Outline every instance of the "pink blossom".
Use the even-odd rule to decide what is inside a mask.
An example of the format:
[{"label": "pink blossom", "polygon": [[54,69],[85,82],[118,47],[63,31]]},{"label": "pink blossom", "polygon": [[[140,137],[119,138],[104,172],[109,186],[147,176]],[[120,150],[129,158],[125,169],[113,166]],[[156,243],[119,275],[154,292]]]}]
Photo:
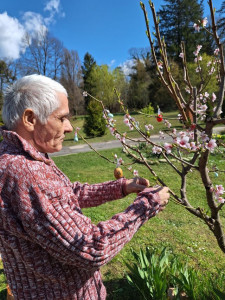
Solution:
[{"label": "pink blossom", "polygon": [[165,139],[165,136],[163,132],[161,131],[159,131],[160,136],[158,137],[161,139]]},{"label": "pink blossom", "polygon": [[214,150],[217,146],[216,140],[215,139],[211,139],[208,143],[205,144],[205,148],[209,150],[211,152],[215,151]]},{"label": "pink blossom", "polygon": [[139,171],[134,169],[133,171],[133,175],[136,177],[140,176],[139,175],[138,172]]},{"label": "pink blossom", "polygon": [[216,185],[216,187],[217,188],[213,189],[213,191],[215,194],[215,199],[220,203],[224,203],[225,201],[225,199],[221,197],[225,192],[224,187],[221,185]]},{"label": "pink blossom", "polygon": [[163,69],[163,65],[162,61],[158,61],[157,64],[158,68],[162,70]]},{"label": "pink blossom", "polygon": [[199,53],[200,49],[201,51],[202,45],[197,45],[197,50]]},{"label": "pink blossom", "polygon": [[125,125],[129,125],[129,119],[125,118],[124,119],[124,123]]},{"label": "pink blossom", "polygon": [[171,145],[173,144],[165,143],[164,142],[164,147],[166,151],[167,154],[170,154],[173,146]]},{"label": "pink blossom", "polygon": [[207,17],[205,17],[201,22],[203,27],[205,27],[206,26],[208,22]]},{"label": "pink blossom", "polygon": [[208,135],[203,131],[202,131],[200,135],[201,138],[203,142],[207,142],[209,139]]},{"label": "pink blossom", "polygon": [[179,138],[177,140],[177,144],[182,147],[184,148],[188,148],[190,146],[189,143],[189,137],[187,136],[183,136],[185,137]]},{"label": "pink blossom", "polygon": [[215,67],[212,67],[209,72],[209,75],[212,75],[215,71]]},{"label": "pink blossom", "polygon": [[184,53],[181,52],[179,55],[180,58],[184,58]]},{"label": "pink blossom", "polygon": [[194,26],[195,31],[199,32],[200,30],[200,26],[198,24],[194,23],[193,28]]},{"label": "pink blossom", "polygon": [[217,201],[220,203],[225,203],[225,199],[220,196],[220,197],[217,198]]},{"label": "pink blossom", "polygon": [[121,137],[119,133],[116,133],[115,136],[115,138],[120,140]]},{"label": "pink blossom", "polygon": [[88,95],[89,94],[85,91],[83,91],[83,97],[87,97]]},{"label": "pink blossom", "polygon": [[109,127],[109,129],[112,135],[116,134],[115,133],[115,130],[117,130],[113,127]]},{"label": "pink blossom", "polygon": [[162,152],[162,148],[158,147],[159,146],[155,146],[152,148],[152,152],[155,154],[160,154]]},{"label": "pink blossom", "polygon": [[212,102],[214,102],[215,101],[217,97],[216,97],[215,93],[212,93]]},{"label": "pink blossom", "polygon": [[125,162],[121,159],[123,158],[119,158],[117,161],[117,165],[120,165],[124,163]]},{"label": "pink blossom", "polygon": [[199,73],[201,71],[201,67],[199,65],[196,69],[196,73]]},{"label": "pink blossom", "polygon": [[219,48],[216,48],[214,51],[214,55],[218,56],[216,55],[218,55],[220,51]]},{"label": "pink blossom", "polygon": [[192,151],[195,151],[199,148],[197,147],[195,142],[190,142],[190,146]]},{"label": "pink blossom", "polygon": [[207,64],[207,67],[209,67],[212,63],[210,60]]},{"label": "pink blossom", "polygon": [[206,111],[208,107],[205,103],[204,105],[199,105],[198,108],[198,113],[201,113]]},{"label": "pink blossom", "polygon": [[223,194],[225,192],[224,189],[223,185],[216,185],[216,192],[220,194]]},{"label": "pink blossom", "polygon": [[154,128],[154,126],[150,124],[146,125],[145,124],[145,128],[147,131],[155,129]]},{"label": "pink blossom", "polygon": [[205,92],[204,95],[205,97],[209,97],[209,93],[207,92]]},{"label": "pink blossom", "polygon": [[167,128],[171,128],[172,124],[170,122],[166,120],[164,120],[164,123]]}]

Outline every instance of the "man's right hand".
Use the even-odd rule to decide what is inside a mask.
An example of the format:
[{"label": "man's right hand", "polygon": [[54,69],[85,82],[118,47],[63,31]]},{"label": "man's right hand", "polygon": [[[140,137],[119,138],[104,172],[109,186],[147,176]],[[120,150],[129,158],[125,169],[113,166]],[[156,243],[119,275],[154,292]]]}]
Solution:
[{"label": "man's right hand", "polygon": [[168,203],[168,201],[170,196],[169,192],[169,188],[168,187],[164,187],[158,192],[160,197],[160,201],[161,209],[163,210]]}]

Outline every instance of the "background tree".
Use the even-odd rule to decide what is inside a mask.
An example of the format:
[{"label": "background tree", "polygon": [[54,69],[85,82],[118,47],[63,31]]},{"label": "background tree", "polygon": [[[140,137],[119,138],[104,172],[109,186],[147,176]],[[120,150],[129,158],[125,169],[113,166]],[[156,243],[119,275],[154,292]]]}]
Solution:
[{"label": "background tree", "polygon": [[87,84],[92,85],[91,91],[93,96],[97,98],[102,100],[104,104],[111,112],[115,112],[116,110],[117,105],[116,96],[114,91],[115,85],[115,77],[113,71],[110,71],[108,65],[100,65],[102,66],[95,65],[92,69],[87,80]]},{"label": "background tree", "polygon": [[[89,77],[93,68],[96,66],[96,62],[92,56],[87,52],[84,57],[84,61],[82,66],[83,82],[83,87],[84,91],[86,91],[90,94],[92,94],[92,88],[94,87],[93,83],[89,80]],[[85,108],[86,110],[89,103],[90,99],[90,98],[88,95],[85,99]]]},{"label": "background tree", "polygon": [[89,137],[96,137],[101,136],[105,134],[106,127],[106,123],[102,113],[102,105],[101,107],[100,103],[96,102],[93,100],[91,100],[88,105],[87,110],[88,114],[86,118],[85,119],[84,126],[84,130],[85,134]]},{"label": "background tree", "polygon": [[130,78],[128,94],[128,99],[127,104],[130,110],[140,109],[143,108],[148,105],[149,101],[149,86],[151,82],[151,78],[146,70],[146,66],[144,61],[137,58],[134,62],[135,64],[133,68],[133,72],[131,73]]},{"label": "background tree", "polygon": [[161,8],[158,13],[159,18],[160,22],[160,28],[161,36],[164,37],[167,45],[167,52],[170,59],[174,60],[179,61],[180,46],[182,41],[184,41],[186,45],[187,61],[193,60],[193,53],[197,44],[201,44],[208,53],[213,53],[209,42],[208,41],[208,35],[201,30],[197,35],[194,32],[193,23],[203,19],[203,0],[164,0],[166,4],[161,6]]},{"label": "background tree", "polygon": [[61,63],[63,54],[63,45],[61,41],[54,37],[43,27],[33,38],[27,33],[24,40],[25,46],[27,47],[25,52],[20,59],[20,72],[22,76],[35,73],[44,75],[53,78],[54,80],[58,80],[60,76]]},{"label": "background tree", "polygon": [[0,110],[1,110],[3,102],[3,93],[5,86],[6,85],[15,80],[16,78],[12,68],[9,67],[11,67],[11,63],[3,60],[0,60]]},{"label": "background tree", "polygon": [[68,93],[68,96],[70,111],[73,115],[82,114],[84,113],[84,99],[82,95],[81,90],[83,83],[82,73],[80,60],[77,51],[64,49],[62,61],[61,66],[61,77],[60,81],[62,84],[66,89]]},{"label": "background tree", "polygon": [[218,28],[218,30],[220,37],[223,41],[224,43],[225,37],[225,1],[223,1],[220,9],[218,12],[219,14],[219,19],[217,24]]},{"label": "background tree", "polygon": [[[116,87],[116,89],[120,94],[120,95],[123,100],[124,104],[126,104],[128,99],[128,94],[129,84],[128,80],[125,75],[121,67],[118,67],[114,69],[112,73],[114,80],[114,87]],[[119,112],[121,108],[118,102],[116,101],[115,100],[113,109],[115,112]]]}]

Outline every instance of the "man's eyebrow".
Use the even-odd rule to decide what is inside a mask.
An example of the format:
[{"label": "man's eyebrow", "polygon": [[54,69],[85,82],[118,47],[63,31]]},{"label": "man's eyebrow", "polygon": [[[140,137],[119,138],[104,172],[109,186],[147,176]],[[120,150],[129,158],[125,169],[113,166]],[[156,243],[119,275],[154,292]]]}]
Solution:
[{"label": "man's eyebrow", "polygon": [[66,113],[64,114],[58,114],[57,117],[60,118],[64,117],[69,118],[73,115],[70,113]]}]

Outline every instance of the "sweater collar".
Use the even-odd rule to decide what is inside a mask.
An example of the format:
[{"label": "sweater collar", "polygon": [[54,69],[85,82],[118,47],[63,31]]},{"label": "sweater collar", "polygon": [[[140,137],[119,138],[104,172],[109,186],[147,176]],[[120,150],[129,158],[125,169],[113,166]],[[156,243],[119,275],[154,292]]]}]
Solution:
[{"label": "sweater collar", "polygon": [[21,149],[21,148],[27,153],[34,159],[36,160],[45,162],[46,164],[50,164],[52,160],[48,157],[48,154],[44,154],[40,152],[35,148],[27,141],[16,133],[16,132],[8,130],[7,129],[4,125],[3,127],[0,127],[0,136],[2,136],[4,141],[5,142],[11,146],[13,146],[16,148]]}]

